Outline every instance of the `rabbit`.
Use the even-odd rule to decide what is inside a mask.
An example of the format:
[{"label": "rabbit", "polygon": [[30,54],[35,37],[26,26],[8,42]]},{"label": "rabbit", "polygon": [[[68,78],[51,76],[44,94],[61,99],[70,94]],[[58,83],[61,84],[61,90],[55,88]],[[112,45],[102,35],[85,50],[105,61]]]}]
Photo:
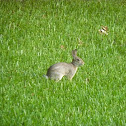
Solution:
[{"label": "rabbit", "polygon": [[48,80],[48,78],[51,79],[57,81],[61,80],[63,76],[67,76],[69,80],[73,80],[72,79],[74,76],[79,66],[84,65],[84,61],[80,58],[77,56],[77,49],[73,50],[72,53],[73,59],[71,63],[67,63],[63,62],[57,63],[49,67],[48,71],[47,69],[47,74],[45,76]]}]

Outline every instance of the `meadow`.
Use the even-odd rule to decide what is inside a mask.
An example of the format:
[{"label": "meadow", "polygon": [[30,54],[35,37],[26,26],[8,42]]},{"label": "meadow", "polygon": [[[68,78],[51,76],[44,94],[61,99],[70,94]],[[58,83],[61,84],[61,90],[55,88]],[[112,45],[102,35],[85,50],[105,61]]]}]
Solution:
[{"label": "meadow", "polygon": [[[126,1],[124,0],[46,0],[0,0],[0,60],[1,64],[0,69],[0,77],[1,75],[0,84],[0,126],[126,126]],[[48,68],[51,65],[58,62],[71,62],[72,59],[71,52],[74,48],[78,50],[78,56],[84,60],[85,65],[79,67],[77,72],[71,82],[65,76],[61,81],[57,82],[43,78],[43,74],[46,74]],[[108,26],[108,35],[100,34],[98,30],[103,26]]]}]

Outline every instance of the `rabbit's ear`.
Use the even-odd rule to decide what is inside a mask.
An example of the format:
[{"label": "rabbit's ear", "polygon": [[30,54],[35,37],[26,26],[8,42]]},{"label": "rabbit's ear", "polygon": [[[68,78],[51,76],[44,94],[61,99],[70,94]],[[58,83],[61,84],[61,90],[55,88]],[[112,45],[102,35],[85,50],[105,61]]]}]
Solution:
[{"label": "rabbit's ear", "polygon": [[75,57],[77,56],[77,49],[76,49],[72,51],[72,56]]}]

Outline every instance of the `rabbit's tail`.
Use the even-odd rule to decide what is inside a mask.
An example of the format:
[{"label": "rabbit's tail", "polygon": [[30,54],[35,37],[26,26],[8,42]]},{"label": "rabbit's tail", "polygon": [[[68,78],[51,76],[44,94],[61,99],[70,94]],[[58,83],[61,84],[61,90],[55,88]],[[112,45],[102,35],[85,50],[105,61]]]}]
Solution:
[{"label": "rabbit's tail", "polygon": [[48,79],[48,76],[47,75],[43,75],[44,78]]}]

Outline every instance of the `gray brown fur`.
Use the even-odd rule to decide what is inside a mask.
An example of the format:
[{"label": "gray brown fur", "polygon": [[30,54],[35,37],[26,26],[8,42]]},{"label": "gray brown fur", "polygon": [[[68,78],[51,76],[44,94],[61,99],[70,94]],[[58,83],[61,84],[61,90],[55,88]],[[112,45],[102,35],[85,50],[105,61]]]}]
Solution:
[{"label": "gray brown fur", "polygon": [[72,79],[74,76],[76,72],[78,67],[84,64],[83,60],[77,56],[77,51],[76,49],[72,51],[72,53],[73,59],[71,63],[64,63],[66,62],[57,63],[51,66],[50,67],[47,71],[47,75],[46,73],[47,78],[49,78],[57,81],[61,80],[63,76],[67,76],[68,78],[68,79],[72,80]]}]

